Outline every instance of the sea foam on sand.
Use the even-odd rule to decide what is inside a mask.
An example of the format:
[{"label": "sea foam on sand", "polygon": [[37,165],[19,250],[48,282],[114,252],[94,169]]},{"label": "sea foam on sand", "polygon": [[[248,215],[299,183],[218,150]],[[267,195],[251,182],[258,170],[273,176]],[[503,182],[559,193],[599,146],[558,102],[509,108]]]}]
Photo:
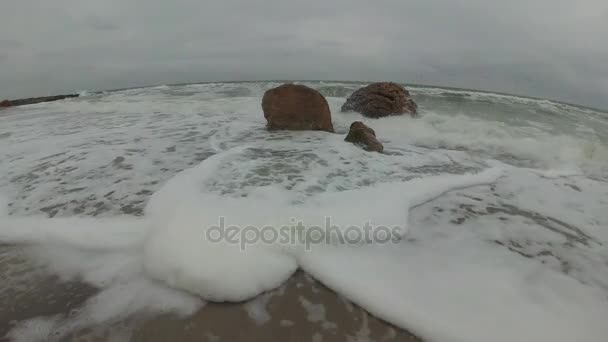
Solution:
[{"label": "sea foam on sand", "polygon": [[279,227],[293,225],[293,219],[309,227],[322,227],[327,216],[331,218],[332,225],[341,228],[356,226],[360,227],[367,222],[377,227],[400,227],[400,235],[404,235],[409,206],[427,201],[449,190],[493,182],[501,174],[499,169],[490,169],[476,175],[430,177],[397,184],[383,184],[370,189],[351,190],[338,193],[322,194],[307,203],[290,204],[280,190],[266,192],[265,197],[235,198],[206,193],[200,190],[206,178],[214,172],[222,159],[245,149],[241,147],[214,156],[199,166],[183,172],[172,179],[152,197],[146,209],[146,216],[152,219],[158,227],[151,234],[145,248],[145,266],[150,275],[165,282],[174,287],[185,289],[213,301],[241,301],[278,286],[288,278],[298,267],[293,254],[301,254],[304,246],[291,243],[286,245],[258,243],[241,250],[240,244],[208,241],[206,231],[218,223],[218,216],[230,219],[229,224],[239,227]]},{"label": "sea foam on sand", "polygon": [[[212,193],[205,189],[206,179],[248,147],[240,147],[213,156],[194,168],[183,171],[167,182],[149,201],[143,218],[68,218],[54,219],[4,216],[0,218],[0,242],[25,244],[54,271],[66,279],[78,277],[102,289],[75,318],[57,323],[55,317],[50,324],[38,324],[38,328],[68,331],[76,327],[116,320],[138,311],[172,310],[187,314],[203,304],[194,297],[171,289],[180,289],[213,301],[241,301],[277,287],[300,267],[331,288],[383,319],[412,331],[428,341],[511,341],[515,339],[538,342],[563,340],[605,341],[608,334],[606,297],[602,292],[552,270],[481,241],[470,232],[453,230],[438,226],[421,228],[406,235],[409,208],[431,200],[451,190],[493,183],[504,173],[500,168],[491,168],[476,174],[419,178],[405,182],[377,185],[361,189],[320,194],[306,201],[294,203],[284,191],[270,187],[245,198],[238,198]],[[407,238],[392,244],[370,244],[344,245],[333,243],[312,245],[310,249],[298,244],[254,244],[243,250],[239,245],[207,240],[206,230],[217,224],[220,215],[230,220],[230,224],[278,227],[293,224],[292,218],[302,220],[307,227],[323,224],[327,215],[339,228],[371,221],[374,225],[399,226]],[[27,338],[27,322],[12,331],[11,336],[17,340]],[[163,287],[154,280],[168,284],[170,288]]]},{"label": "sea foam on sand", "polygon": [[[19,246],[3,246],[0,262],[8,271],[0,289],[0,300],[10,296],[9,306],[22,300],[20,294],[44,293],[47,285],[28,270],[32,262],[59,276],[59,282],[78,280],[100,289],[70,314],[31,318],[17,323],[8,336],[16,341],[70,339],[70,333],[92,327],[111,329],[146,315],[167,312],[189,315],[205,304],[203,300],[239,301],[279,285],[298,267],[381,318],[411,331],[427,341],[608,341],[606,318],[608,283],[608,200],[606,130],[605,114],[544,101],[441,89],[412,88],[422,111],[418,120],[396,116],[373,121],[354,113],[339,113],[345,97],[361,85],[325,82],[320,89],[328,98],[336,131],[345,133],[354,119],[371,125],[385,144],[386,154],[371,154],[343,142],[343,136],[311,132],[266,132],[258,103],[265,90],[278,85],[272,82],[170,86],[95,94],[79,99],[24,107],[1,116],[0,135],[0,188],[14,204],[9,209],[0,203],[0,242]],[[327,215],[335,226],[372,224],[397,227],[398,240],[383,244],[305,243],[310,242],[238,245],[206,241],[208,228],[217,224],[222,215],[227,225],[280,227],[298,219],[308,227],[324,224]],[[25,271],[11,265],[15,255],[24,259]],[[138,214],[146,198],[145,216],[137,218],[119,213]],[[252,145],[223,152],[231,146]],[[30,216],[44,210],[45,218]],[[269,319],[257,309],[259,320]]]}]

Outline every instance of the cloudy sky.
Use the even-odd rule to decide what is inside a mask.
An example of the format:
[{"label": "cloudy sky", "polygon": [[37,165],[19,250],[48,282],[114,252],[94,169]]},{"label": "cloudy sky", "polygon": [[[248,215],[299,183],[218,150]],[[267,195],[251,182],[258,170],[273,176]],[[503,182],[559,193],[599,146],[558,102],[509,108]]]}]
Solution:
[{"label": "cloudy sky", "polygon": [[51,0],[0,0],[0,99],[63,93],[81,90],[100,90],[144,85],[223,80],[290,79],[385,80],[489,90],[550,98],[608,109],[608,0],[378,0],[309,0],[305,1],[271,0]]}]

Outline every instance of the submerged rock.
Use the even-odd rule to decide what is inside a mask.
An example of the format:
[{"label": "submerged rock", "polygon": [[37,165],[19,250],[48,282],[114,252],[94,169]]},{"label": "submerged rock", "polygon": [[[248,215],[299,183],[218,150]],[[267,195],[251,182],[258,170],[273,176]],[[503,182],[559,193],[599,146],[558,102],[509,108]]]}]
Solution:
[{"label": "submerged rock", "polygon": [[417,111],[417,106],[406,89],[398,84],[390,82],[383,82],[381,83],[374,83],[369,85],[354,92],[347,100],[341,109],[342,113],[351,111],[358,112],[368,117],[377,118],[393,115],[409,114],[416,117]]},{"label": "submerged rock", "polygon": [[345,139],[345,141],[360,145],[367,151],[379,152],[383,152],[383,144],[378,141],[376,137],[375,131],[360,121],[356,121],[351,124],[349,132]]},{"label": "submerged rock", "polygon": [[269,130],[317,130],[330,132],[334,132],[329,106],[325,98],[317,91],[313,89],[302,85],[290,84],[285,84],[276,88],[270,89],[263,95],[262,106]]}]

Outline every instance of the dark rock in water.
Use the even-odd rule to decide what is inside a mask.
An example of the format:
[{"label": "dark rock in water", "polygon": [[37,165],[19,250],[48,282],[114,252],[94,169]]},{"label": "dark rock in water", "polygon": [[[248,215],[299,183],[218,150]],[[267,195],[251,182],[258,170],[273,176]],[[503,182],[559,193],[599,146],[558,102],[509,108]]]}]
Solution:
[{"label": "dark rock in water", "polygon": [[67,98],[71,98],[78,97],[78,94],[70,94],[66,95],[62,95],[42,97],[30,98],[14,100],[7,100],[0,102],[0,107],[5,107],[20,106],[40,103],[45,102],[49,102],[66,99]]},{"label": "dark rock in water", "polygon": [[376,136],[375,131],[360,121],[356,121],[351,124],[349,132],[345,139],[345,141],[353,143],[362,146],[365,150],[375,152],[383,152],[383,145],[377,140]]},{"label": "dark rock in water", "polygon": [[354,92],[347,100],[341,109],[342,113],[351,111],[358,112],[368,117],[377,118],[393,115],[409,114],[416,117],[417,111],[417,106],[406,89],[399,84],[388,82],[374,83],[369,85]]},{"label": "dark rock in water", "polygon": [[285,84],[276,88],[270,89],[263,95],[262,106],[269,130],[317,130],[330,132],[334,132],[329,106],[325,98],[317,91],[313,89],[302,85],[289,84]]}]

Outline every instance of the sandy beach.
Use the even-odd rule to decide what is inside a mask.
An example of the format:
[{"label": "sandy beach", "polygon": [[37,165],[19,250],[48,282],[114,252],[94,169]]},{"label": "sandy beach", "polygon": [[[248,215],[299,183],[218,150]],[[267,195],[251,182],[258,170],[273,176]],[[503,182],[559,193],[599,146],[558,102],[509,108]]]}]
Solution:
[{"label": "sandy beach", "polygon": [[[104,341],[119,339],[142,342],[181,341],[334,341],[402,341],[417,342],[421,340],[412,334],[378,319],[321,284],[303,272],[299,270],[280,288],[243,303],[207,303],[194,314],[183,317],[173,314],[138,314],[126,320],[120,320],[106,325],[87,327],[58,338],[52,335],[41,338],[47,341]],[[21,283],[13,281],[9,288],[3,284],[0,311],[0,335],[4,336],[0,341],[10,341],[6,335],[16,322],[38,317],[68,317],[97,292],[95,288],[77,281],[64,282],[53,276],[48,275],[25,260],[16,258],[14,249],[12,259],[1,258],[0,270],[4,272],[10,263],[13,269],[18,263],[22,273],[36,273],[35,281]],[[6,257],[8,250],[17,247],[3,246],[1,255]]]}]

